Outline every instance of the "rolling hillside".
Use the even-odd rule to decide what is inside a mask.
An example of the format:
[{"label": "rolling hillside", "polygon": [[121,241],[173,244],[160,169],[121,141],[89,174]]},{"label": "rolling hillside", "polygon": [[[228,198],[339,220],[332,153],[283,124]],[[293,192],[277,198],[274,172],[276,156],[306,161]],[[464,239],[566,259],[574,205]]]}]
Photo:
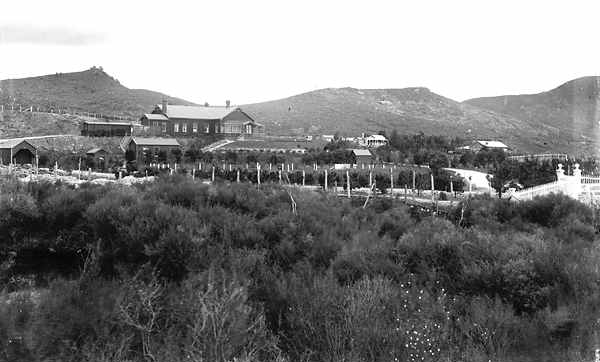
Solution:
[{"label": "rolling hillside", "polygon": [[124,116],[139,117],[142,113],[151,111],[153,105],[160,103],[163,98],[174,104],[190,105],[194,103],[152,91],[139,89],[130,89],[122,85],[115,79],[99,68],[93,68],[80,72],[66,73],[19,79],[0,80],[0,104],[6,104],[13,103],[36,107],[60,109],[68,108],[74,110]]},{"label": "rolling hillside", "polygon": [[[499,139],[522,151],[585,153],[594,152],[600,139],[598,120],[599,79],[594,77],[575,79],[551,91],[534,95],[507,96],[475,99],[460,103],[432,92],[426,88],[380,89],[331,88],[318,90],[278,100],[241,106],[244,110],[265,125],[268,133],[277,135],[304,134],[324,134],[340,132],[343,136],[394,130],[406,134],[421,132],[425,134],[459,136],[467,139],[480,138]],[[127,88],[101,69],[95,67],[85,71],[0,81],[0,104],[19,104],[49,109],[54,108],[132,117],[137,118],[165,98],[172,104],[189,105],[193,103],[152,91]],[[66,133],[77,134],[80,119],[74,116],[5,112],[0,117],[0,136],[17,136]]]},{"label": "rolling hillside", "polygon": [[583,77],[565,83],[555,89],[537,94],[511,95],[470,99],[464,102],[464,104],[475,106],[515,117],[531,124],[539,124],[552,131],[549,140],[557,139],[566,146],[567,150],[575,150],[582,152],[597,154],[597,148],[600,142],[600,110],[599,106],[600,92],[600,77]]},{"label": "rolling hillside", "polygon": [[275,134],[304,133],[322,134],[338,132],[344,135],[355,135],[365,132],[390,131],[394,129],[401,133],[418,133],[458,136],[466,138],[480,137],[501,139],[520,149],[534,152],[563,149],[565,145],[559,140],[552,140],[553,129],[467,104],[460,103],[436,94],[425,88],[385,89],[361,89],[347,88],[333,89],[329,88],[314,91],[275,101],[246,105],[242,108],[265,125],[268,131]]}]

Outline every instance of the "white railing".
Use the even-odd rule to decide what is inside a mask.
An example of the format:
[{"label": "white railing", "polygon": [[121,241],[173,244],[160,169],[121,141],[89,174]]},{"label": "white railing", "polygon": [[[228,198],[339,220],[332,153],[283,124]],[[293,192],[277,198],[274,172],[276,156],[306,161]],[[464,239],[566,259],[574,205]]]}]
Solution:
[{"label": "white railing", "polygon": [[582,177],[581,178],[581,183],[584,184],[600,184],[600,177],[594,177],[584,176]]},{"label": "white railing", "polygon": [[534,197],[547,195],[551,193],[562,193],[564,188],[562,183],[558,181],[536,186],[518,191],[513,192],[507,195],[514,199],[521,201],[532,200]]}]

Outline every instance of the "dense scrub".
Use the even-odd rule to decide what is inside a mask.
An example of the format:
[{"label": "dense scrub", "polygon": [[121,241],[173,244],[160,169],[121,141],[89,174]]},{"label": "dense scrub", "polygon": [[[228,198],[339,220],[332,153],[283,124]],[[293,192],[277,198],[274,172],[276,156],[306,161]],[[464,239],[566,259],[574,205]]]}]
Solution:
[{"label": "dense scrub", "polygon": [[0,191],[0,274],[3,291],[0,295],[0,361],[370,361],[565,361],[587,359],[600,342],[596,335],[600,296],[598,287],[600,254],[592,210],[565,197],[553,196],[519,204],[489,198],[471,199],[454,209],[448,218],[427,217],[391,199],[374,199],[366,206],[324,194],[290,191],[298,209],[292,210],[290,193],[278,187],[243,184],[204,185],[177,176],[134,187],[89,186],[73,189],[63,185],[2,183]]}]

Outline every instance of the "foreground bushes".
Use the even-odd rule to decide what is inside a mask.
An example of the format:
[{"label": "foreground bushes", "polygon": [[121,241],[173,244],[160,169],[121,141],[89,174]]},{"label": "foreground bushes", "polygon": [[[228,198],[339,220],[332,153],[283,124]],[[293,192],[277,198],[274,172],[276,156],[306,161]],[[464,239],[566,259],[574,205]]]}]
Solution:
[{"label": "foreground bushes", "polygon": [[598,264],[600,257],[591,210],[567,198],[552,196],[521,205],[493,199],[472,199],[451,212],[449,219],[413,217],[407,208],[393,200],[375,199],[366,207],[319,193],[287,192],[276,187],[240,185],[206,186],[175,177],[131,188],[90,186],[74,189],[59,185],[0,184],[1,278],[4,289],[0,301],[0,360],[23,361],[71,360],[104,361],[284,361],[424,361],[523,360],[588,358],[595,344],[600,301]]}]

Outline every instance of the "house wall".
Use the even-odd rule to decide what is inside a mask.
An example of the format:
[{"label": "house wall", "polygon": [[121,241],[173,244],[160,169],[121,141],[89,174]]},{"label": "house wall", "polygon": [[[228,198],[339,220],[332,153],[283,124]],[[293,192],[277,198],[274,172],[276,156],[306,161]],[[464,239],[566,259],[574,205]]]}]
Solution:
[{"label": "house wall", "polygon": [[176,146],[148,145],[138,145],[133,141],[129,142],[128,150],[133,151],[135,155],[135,159],[138,163],[142,163],[146,161],[144,153],[148,151],[151,156],[150,162],[155,162],[158,155],[161,151],[165,152],[167,158],[171,157],[172,150],[178,149],[180,148]]},{"label": "house wall", "polygon": [[90,124],[82,124],[81,135],[84,136],[94,137],[117,136],[121,137],[131,135],[131,125],[112,125]]}]

